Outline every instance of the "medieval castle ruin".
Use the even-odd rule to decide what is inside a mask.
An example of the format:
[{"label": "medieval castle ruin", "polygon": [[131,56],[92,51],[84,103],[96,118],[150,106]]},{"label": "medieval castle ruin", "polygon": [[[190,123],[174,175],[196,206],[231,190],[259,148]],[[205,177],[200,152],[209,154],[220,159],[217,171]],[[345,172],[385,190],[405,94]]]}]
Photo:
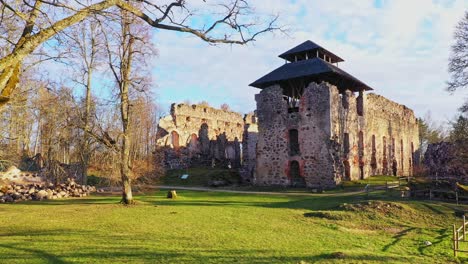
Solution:
[{"label": "medieval castle ruin", "polygon": [[307,41],[278,56],[287,62],[250,85],[261,90],[255,97],[257,105],[256,115],[247,115],[243,117],[237,113],[215,109],[207,106],[199,105],[174,104],[171,108],[171,114],[160,121],[160,132],[159,146],[166,146],[166,163],[167,167],[190,166],[197,163],[206,164],[212,162],[222,163],[239,169],[244,180],[259,185],[303,186],[317,188],[327,188],[334,187],[342,181],[364,179],[372,175],[392,175],[405,176],[412,175],[415,153],[419,148],[418,122],[412,110],[378,95],[366,92],[374,90],[367,85],[338,67],[338,63],[344,61],[340,57],[311,41]]}]

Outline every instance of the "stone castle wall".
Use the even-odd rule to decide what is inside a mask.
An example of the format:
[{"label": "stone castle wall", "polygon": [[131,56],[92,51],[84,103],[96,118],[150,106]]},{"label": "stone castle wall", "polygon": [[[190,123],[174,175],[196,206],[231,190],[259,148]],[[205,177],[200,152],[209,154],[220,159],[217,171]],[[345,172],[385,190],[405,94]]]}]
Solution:
[{"label": "stone castle wall", "polygon": [[[312,83],[305,88],[297,111],[288,111],[287,103],[284,99],[282,88],[277,85],[265,88],[256,96],[258,121],[258,131],[257,156],[254,182],[258,185],[296,185],[297,179],[291,170],[297,170],[307,187],[320,188],[334,187],[343,180],[355,180],[367,178],[371,175],[385,174],[412,175],[413,153],[419,148],[417,121],[412,110],[375,94],[354,93],[348,90],[340,93],[337,87],[326,83]],[[291,153],[292,147],[292,135],[297,135],[298,152]],[[382,137],[389,138],[385,143],[387,151],[383,151]]]},{"label": "stone castle wall", "polygon": [[179,147],[184,147],[189,145],[193,134],[198,136],[203,124],[206,124],[208,128],[208,133],[207,135],[210,140],[215,140],[217,136],[224,135],[228,141],[233,141],[237,138],[239,141],[242,137],[244,120],[242,115],[238,113],[230,111],[218,109],[205,105],[199,105],[195,104],[191,105],[185,104],[171,104],[171,114],[163,118],[160,123],[160,127],[166,130],[167,134],[158,139],[158,145],[165,146],[173,145],[171,134],[174,131],[178,133],[179,139],[177,143]]},{"label": "stone castle wall", "polygon": [[167,149],[165,156],[167,168],[177,168],[190,166],[194,163],[211,164],[212,160],[223,163],[227,162],[231,163],[231,166],[239,167],[241,162],[241,156],[240,141],[242,140],[244,129],[244,121],[241,114],[226,110],[218,109],[205,105],[171,104],[171,114],[160,119],[158,127],[158,136],[157,145]]},{"label": "stone castle wall", "polygon": [[262,90],[255,98],[257,103],[257,114],[259,123],[257,149],[255,178],[253,179],[255,185],[288,185],[290,182],[287,171],[289,161],[288,142],[288,134],[287,127],[288,117],[287,104],[283,99],[281,86],[275,85]]},{"label": "stone castle wall", "polygon": [[415,159],[415,152],[419,150],[419,135],[418,122],[414,115],[413,111],[405,106],[394,102],[382,96],[371,93],[366,96],[366,107],[367,111],[366,122],[367,131],[366,142],[367,162],[371,175],[392,175],[405,176],[413,174],[413,166]]},{"label": "stone castle wall", "polygon": [[244,118],[244,131],[242,141],[242,166],[240,175],[245,183],[252,183],[254,177],[255,171],[257,151],[258,131],[258,117],[254,114],[247,114]]}]

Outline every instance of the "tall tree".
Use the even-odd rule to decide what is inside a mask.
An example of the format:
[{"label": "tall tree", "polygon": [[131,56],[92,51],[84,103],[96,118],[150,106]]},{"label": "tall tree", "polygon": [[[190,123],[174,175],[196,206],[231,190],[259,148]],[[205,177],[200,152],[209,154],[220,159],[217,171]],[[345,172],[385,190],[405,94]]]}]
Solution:
[{"label": "tall tree", "polygon": [[132,137],[134,128],[132,120],[135,100],[135,95],[145,91],[150,85],[148,78],[149,72],[144,72],[146,63],[155,53],[150,42],[150,36],[146,27],[132,17],[128,11],[121,10],[119,15],[116,19],[118,26],[108,22],[104,33],[107,53],[108,53],[108,64],[115,81],[119,103],[121,130],[115,145],[114,145],[120,154],[120,172],[122,188],[122,203],[127,204],[133,203],[131,183],[133,177],[131,153],[132,145]]},{"label": "tall tree", "polygon": [[[227,0],[215,5],[206,2],[195,4],[189,3],[185,0],[162,1],[150,0],[92,0],[87,4],[81,1],[65,1],[31,0],[20,1],[12,0],[0,0],[0,27],[4,26],[4,20],[17,20],[16,25],[23,28],[21,35],[10,38],[0,38],[1,55],[0,60],[0,107],[4,106],[11,98],[21,76],[21,71],[25,58],[32,54],[40,45],[67,28],[82,21],[88,17],[96,14],[107,15],[106,11],[113,6],[126,11],[134,17],[138,18],[154,28],[191,34],[209,43],[245,44],[254,40],[259,34],[280,29],[274,25],[278,17],[274,17],[266,23],[261,23],[255,18],[247,0]],[[199,27],[193,26],[192,21],[205,21],[208,13],[213,18],[210,23]],[[207,12],[199,12],[195,10],[203,10]]]},{"label": "tall tree", "polygon": [[456,121],[452,122],[452,129],[451,129],[449,138],[453,143],[457,144],[464,143],[468,143],[468,120],[467,116],[459,115]]},{"label": "tall tree", "polygon": [[[463,89],[468,88],[468,11],[466,11],[463,18],[457,25],[455,29],[454,36],[455,43],[451,46],[451,54],[449,60],[449,66],[450,80],[448,81],[448,85],[447,90],[452,92],[458,89]],[[468,112],[468,101],[459,109],[464,112]]]},{"label": "tall tree", "polygon": [[[104,48],[100,39],[102,36],[98,21],[95,18],[91,17],[76,25],[66,30],[64,36],[58,36],[68,49],[67,55],[65,59],[74,71],[71,77],[74,83],[85,88],[83,101],[80,105],[78,113],[80,118],[75,119],[78,123],[78,127],[82,128],[83,131],[90,131],[92,123],[93,101],[92,95],[93,85],[93,79],[96,69],[103,60],[103,52],[100,50]],[[87,183],[87,174],[93,141],[91,136],[88,133],[84,132],[80,138],[79,151],[80,162],[83,168],[81,177],[83,185]]]},{"label": "tall tree", "polygon": [[468,11],[466,11],[464,16],[461,21],[457,25],[454,34],[454,38],[455,42],[451,48],[451,53],[449,61],[449,73],[452,75],[447,88],[450,91],[454,91],[461,88],[468,88]]}]

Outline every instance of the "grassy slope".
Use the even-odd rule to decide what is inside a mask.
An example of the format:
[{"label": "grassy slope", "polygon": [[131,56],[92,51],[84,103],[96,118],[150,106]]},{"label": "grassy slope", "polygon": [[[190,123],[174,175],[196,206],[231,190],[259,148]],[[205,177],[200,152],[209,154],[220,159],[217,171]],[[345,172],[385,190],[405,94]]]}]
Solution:
[{"label": "grassy slope", "polygon": [[[372,213],[365,211],[341,211],[336,207],[343,203],[364,201],[362,196],[330,196],[324,197],[247,195],[203,192],[179,191],[179,200],[168,200],[164,198],[166,192],[161,191],[150,195],[138,197],[139,205],[130,207],[118,205],[118,197],[97,196],[80,199],[0,205],[1,220],[0,225],[0,262],[11,263],[129,263],[221,263],[298,263],[302,261],[313,263],[374,263],[445,263],[454,261],[450,247],[451,224],[455,222],[450,205],[439,203],[411,202],[401,202],[404,210],[379,211]],[[347,256],[343,259],[333,258],[333,252],[342,252]],[[303,216],[311,213],[315,215],[322,213],[327,218]],[[429,247],[424,246],[425,239],[434,244]]]}]

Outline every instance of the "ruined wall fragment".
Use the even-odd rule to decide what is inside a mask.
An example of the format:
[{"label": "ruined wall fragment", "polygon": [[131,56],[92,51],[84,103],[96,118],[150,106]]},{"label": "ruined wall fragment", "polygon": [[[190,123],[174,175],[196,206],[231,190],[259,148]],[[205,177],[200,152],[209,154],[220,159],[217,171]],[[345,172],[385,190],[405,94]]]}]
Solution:
[{"label": "ruined wall fragment", "polygon": [[231,162],[234,166],[239,167],[241,163],[240,141],[243,136],[244,122],[241,114],[226,110],[218,109],[206,105],[196,104],[191,105],[185,104],[171,104],[170,116],[162,117],[158,125],[158,135],[157,146],[167,148],[166,163],[171,168],[177,168],[193,165],[194,161],[206,165],[210,165],[213,158],[218,162]]},{"label": "ruined wall fragment", "polygon": [[370,93],[366,95],[366,108],[367,112],[366,119],[366,131],[367,135],[365,145],[366,152],[371,153],[371,158],[368,162],[372,175],[392,175],[405,176],[412,175],[414,166],[415,154],[419,149],[419,135],[418,122],[412,110],[403,105],[397,103],[377,94]]}]

